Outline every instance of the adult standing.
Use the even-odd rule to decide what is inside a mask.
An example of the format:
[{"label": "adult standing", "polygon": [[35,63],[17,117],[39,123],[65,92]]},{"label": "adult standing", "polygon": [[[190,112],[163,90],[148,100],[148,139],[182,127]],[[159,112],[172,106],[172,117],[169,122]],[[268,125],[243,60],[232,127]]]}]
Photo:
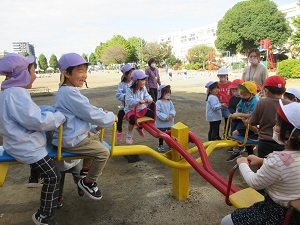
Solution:
[{"label": "adult standing", "polygon": [[[155,102],[157,101],[157,90],[159,85],[160,87],[161,83],[159,73],[159,72],[156,66],[156,62],[154,58],[150,58],[148,62],[149,67],[146,69],[145,74],[147,75],[146,82],[146,87],[148,92],[152,98],[154,103]],[[153,110],[153,105],[151,104],[150,108]]]},{"label": "adult standing", "polygon": [[251,49],[248,55],[248,60],[250,64],[246,67],[245,68],[243,72],[242,77],[241,79],[244,81],[254,81],[254,82],[262,87],[265,81],[268,77],[268,71],[266,67],[264,65],[260,64],[260,52],[258,49],[252,48],[254,49]]}]

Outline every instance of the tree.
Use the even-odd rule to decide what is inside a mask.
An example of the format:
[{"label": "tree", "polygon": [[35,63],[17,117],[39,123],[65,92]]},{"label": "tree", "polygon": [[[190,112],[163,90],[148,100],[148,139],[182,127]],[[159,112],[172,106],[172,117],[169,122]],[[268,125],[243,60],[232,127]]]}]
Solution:
[{"label": "tree", "polygon": [[129,58],[129,62],[132,62],[143,61],[142,48],[146,45],[146,41],[144,39],[136,37],[131,37],[127,40],[131,48],[131,52],[128,57]]},{"label": "tree", "polygon": [[48,67],[47,57],[46,59],[45,55],[41,54],[40,53],[38,61],[39,67],[39,68],[45,72],[45,71]]},{"label": "tree", "polygon": [[50,57],[50,59],[49,63],[50,67],[52,67],[54,70],[55,72],[58,67],[58,62],[57,58],[53,53]]},{"label": "tree", "polygon": [[163,42],[159,43],[155,42],[150,42],[145,45],[142,50],[143,58],[146,62],[151,58],[154,58],[159,65],[164,64],[166,59],[170,57],[172,49],[172,47],[168,44],[170,43]]},{"label": "tree", "polygon": [[[292,36],[291,37],[292,42],[289,50],[292,56],[292,58],[296,58],[299,54],[300,50],[300,15],[293,19],[293,24],[296,29],[296,30]],[[300,0],[299,0],[297,4],[300,6]]]},{"label": "tree", "polygon": [[258,47],[261,39],[270,39],[273,49],[280,46],[286,42],[290,36],[292,31],[282,12],[277,9],[277,5],[272,1],[268,0],[250,0],[240,2],[234,5],[232,9],[228,10],[222,20],[218,21],[217,37],[215,44],[216,48],[222,50],[228,50],[232,53],[245,52],[254,47]]},{"label": "tree", "polygon": [[188,52],[186,56],[187,60],[192,64],[198,63],[202,63],[203,67],[208,62],[209,58],[209,54],[215,55],[215,49],[212,47],[205,45],[196,45],[188,50]]},{"label": "tree", "polygon": [[177,58],[172,54],[173,55],[169,55],[171,56],[166,60],[166,64],[169,65],[173,66],[174,65],[177,63],[180,64],[182,64],[181,60]]},{"label": "tree", "polygon": [[20,54],[25,57],[29,56],[30,55],[26,52],[24,51],[23,50]]},{"label": "tree", "polygon": [[96,65],[97,63],[96,55],[93,53],[92,52],[89,56],[89,61],[92,65]]},{"label": "tree", "polygon": [[82,56],[88,63],[88,56],[84,53],[83,52]]},{"label": "tree", "polygon": [[127,56],[127,51],[123,48],[125,47],[119,46],[115,46],[105,49],[103,55],[100,59],[101,61],[104,65],[115,64],[120,64],[124,62]]}]

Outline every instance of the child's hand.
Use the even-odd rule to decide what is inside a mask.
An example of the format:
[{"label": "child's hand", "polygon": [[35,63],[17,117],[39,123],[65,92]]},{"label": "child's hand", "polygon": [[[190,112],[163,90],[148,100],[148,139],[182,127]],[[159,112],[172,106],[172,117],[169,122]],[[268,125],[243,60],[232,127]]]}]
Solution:
[{"label": "child's hand", "polygon": [[234,114],[230,114],[228,118],[232,119],[236,118],[234,116]]},{"label": "child's hand", "polygon": [[173,115],[169,115],[166,120],[167,121],[171,121],[173,117],[171,116]]},{"label": "child's hand", "polygon": [[148,99],[147,102],[149,104],[151,104],[153,101],[154,100]]},{"label": "child's hand", "polygon": [[263,164],[263,158],[260,158],[254,155],[249,155],[247,158],[250,164],[251,165],[255,166],[253,165],[257,165],[261,164],[259,165]]},{"label": "child's hand", "polygon": [[115,115],[114,114],[115,118],[115,122],[118,122],[118,117]]},{"label": "child's hand", "polygon": [[144,100],[140,100],[139,104],[140,103],[141,104],[145,104],[146,102]]},{"label": "child's hand", "polygon": [[248,159],[246,157],[242,157],[237,159],[237,164],[240,165],[242,163],[247,163],[245,164],[249,165]]},{"label": "child's hand", "polygon": [[227,106],[227,104],[225,103],[220,104],[222,105],[222,108],[226,108]]}]

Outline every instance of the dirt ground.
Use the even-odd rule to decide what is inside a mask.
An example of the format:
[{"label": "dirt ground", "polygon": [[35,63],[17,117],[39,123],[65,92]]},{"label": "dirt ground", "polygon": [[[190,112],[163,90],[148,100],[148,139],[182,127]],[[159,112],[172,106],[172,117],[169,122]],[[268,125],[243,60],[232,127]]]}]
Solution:
[{"label": "dirt ground", "polygon": [[[142,161],[137,163],[129,164],[124,157],[111,157],[98,183],[103,193],[103,199],[99,201],[94,201],[85,196],[81,197],[77,196],[77,189],[70,174],[66,176],[63,207],[57,210],[56,219],[60,225],[95,225],[118,224],[122,225],[145,224],[165,224],[188,224],[212,225],[219,224],[222,218],[233,211],[234,207],[225,205],[224,196],[204,179],[194,170],[190,169],[190,197],[179,202],[172,194],[172,169],[147,155],[141,155]],[[188,78],[184,79],[184,75],[174,74],[173,81],[170,81],[164,71],[160,71],[162,83],[171,85],[172,91],[172,99],[177,112],[175,122],[181,122],[188,126],[190,131],[194,132],[203,142],[207,141],[208,124],[205,120],[205,90],[204,86],[209,80],[218,80],[215,74],[189,71]],[[25,186],[29,175],[29,165],[11,165],[4,185],[0,190],[0,225],[24,225],[33,224],[31,216],[39,207],[40,188],[30,189]],[[87,96],[92,104],[116,112],[119,103],[115,97],[116,88],[120,78],[118,73],[99,72],[90,74],[88,80],[89,89],[83,88],[82,93]],[[49,87],[54,96],[32,97],[38,105],[53,105],[54,97],[58,87],[59,74],[55,74],[48,78],[38,78],[33,87]],[[224,148],[213,152],[209,158],[213,169],[226,178],[235,162],[227,163],[226,159],[229,155]],[[133,138],[135,144],[147,145],[153,149],[157,148],[158,140],[148,134],[144,139],[135,132]],[[245,187],[246,185],[239,173],[235,173],[234,184],[239,187]],[[238,72],[230,76],[230,80],[241,77]],[[289,83],[294,86],[300,82],[290,81]],[[122,128],[126,131],[127,122],[124,123]],[[119,145],[126,145],[124,138]],[[108,134],[105,138],[110,141]]]}]

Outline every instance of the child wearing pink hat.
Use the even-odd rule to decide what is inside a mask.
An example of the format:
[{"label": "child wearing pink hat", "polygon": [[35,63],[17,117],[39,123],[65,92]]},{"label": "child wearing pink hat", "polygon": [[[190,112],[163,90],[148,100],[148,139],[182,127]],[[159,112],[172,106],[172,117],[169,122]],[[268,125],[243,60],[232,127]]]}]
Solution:
[{"label": "child wearing pink hat", "polygon": [[[279,106],[277,112],[275,124],[273,128],[273,140],[284,147],[284,150],[279,152],[275,151],[269,154],[266,159],[251,155],[237,159],[240,172],[248,185],[257,190],[264,189],[266,193],[264,201],[256,203],[248,208],[241,208],[226,216],[221,220],[221,225],[230,225],[237,224],[241,225],[252,224],[258,225],[273,224],[283,224],[284,218],[286,213],[289,209],[289,202],[300,198],[300,122],[299,118],[300,110],[300,104],[294,102],[283,106],[282,100],[279,98]],[[289,223],[291,225],[299,224],[299,212],[295,212],[292,217]],[[255,172],[249,167],[258,165],[263,165]]]},{"label": "child wearing pink hat", "polygon": [[0,134],[3,138],[3,146],[7,153],[14,157],[17,161],[30,165],[33,169],[38,171],[43,176],[44,180],[41,192],[40,207],[37,212],[33,214],[32,219],[35,224],[49,224],[53,225],[57,224],[54,218],[57,205],[59,183],[61,176],[59,171],[56,167],[54,161],[50,158],[46,149],[47,140],[44,131],[50,131],[59,127],[66,119],[62,113],[55,111],[53,107],[48,106],[40,107],[33,102],[27,89],[30,89],[35,79],[34,56],[24,57],[14,53],[10,53],[0,60],[0,74],[6,76],[6,79],[2,82],[0,96],[1,113],[0,114]]}]

